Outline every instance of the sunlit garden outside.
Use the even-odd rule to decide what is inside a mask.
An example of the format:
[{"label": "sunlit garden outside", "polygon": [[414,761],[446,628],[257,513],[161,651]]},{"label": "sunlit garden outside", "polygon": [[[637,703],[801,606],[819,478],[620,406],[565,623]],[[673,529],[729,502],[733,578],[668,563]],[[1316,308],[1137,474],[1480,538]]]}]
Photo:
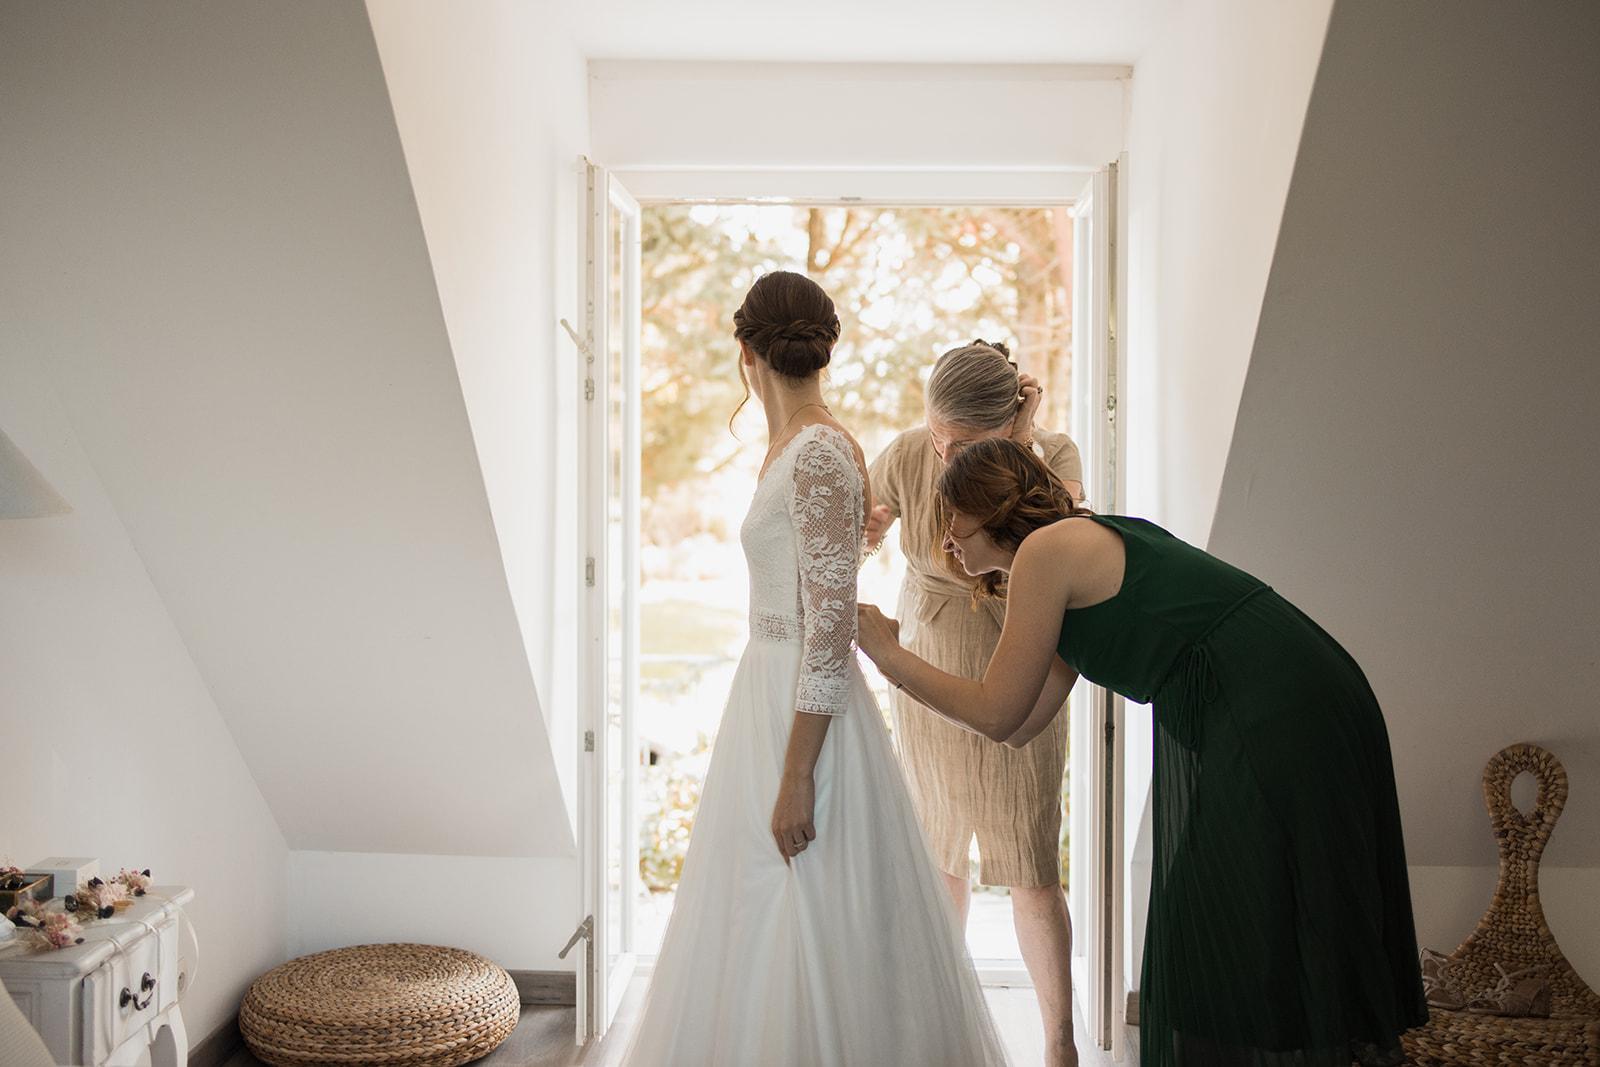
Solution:
[{"label": "sunlit garden outside", "polygon": [[[769,269],[803,270],[832,295],[843,326],[823,390],[831,409],[873,457],[899,432],[921,423],[924,385],[934,360],[945,350],[978,337],[1007,342],[1022,367],[1046,387],[1038,424],[1055,430],[1068,428],[1072,221],[1063,208],[813,208],[771,204],[646,205],[642,219],[642,432],[640,630],[641,677],[636,729],[649,760],[641,769],[639,947],[646,954],[657,952],[681,869],[712,745],[736,664],[747,637],[747,573],[737,535],[767,446],[762,410],[753,399],[728,426],[742,396],[731,317],[750,284]],[[1014,959],[1019,956],[1004,890],[974,895],[968,942],[976,959]],[[896,530],[860,573],[860,597],[894,614],[903,567]],[[883,708],[886,686],[863,658]]]}]

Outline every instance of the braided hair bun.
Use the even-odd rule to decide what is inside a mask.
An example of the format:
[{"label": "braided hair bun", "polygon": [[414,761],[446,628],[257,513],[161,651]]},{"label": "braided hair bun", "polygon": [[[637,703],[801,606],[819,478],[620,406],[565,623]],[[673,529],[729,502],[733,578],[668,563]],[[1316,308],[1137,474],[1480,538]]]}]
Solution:
[{"label": "braided hair bun", "polygon": [[840,335],[840,323],[832,301],[816,282],[797,272],[779,271],[766,274],[757,280],[734,315],[734,336],[779,374],[801,380],[811,377],[828,365],[833,347]]}]

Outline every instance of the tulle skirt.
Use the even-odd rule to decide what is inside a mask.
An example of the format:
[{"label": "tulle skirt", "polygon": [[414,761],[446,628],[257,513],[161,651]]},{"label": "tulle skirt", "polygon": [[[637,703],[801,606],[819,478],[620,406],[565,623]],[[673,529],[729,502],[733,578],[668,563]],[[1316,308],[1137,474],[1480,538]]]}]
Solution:
[{"label": "tulle skirt", "polygon": [[878,706],[854,663],[848,711],[834,719],[815,772],[817,840],[786,865],[769,830],[792,720],[801,649],[798,642],[755,639],[749,644],[736,672],[709,768],[675,905],[634,1038],[624,1061],[631,1067],[823,1067],[827,1065],[962,1067],[1004,1064],[1005,1058],[947,896],[920,829]]}]

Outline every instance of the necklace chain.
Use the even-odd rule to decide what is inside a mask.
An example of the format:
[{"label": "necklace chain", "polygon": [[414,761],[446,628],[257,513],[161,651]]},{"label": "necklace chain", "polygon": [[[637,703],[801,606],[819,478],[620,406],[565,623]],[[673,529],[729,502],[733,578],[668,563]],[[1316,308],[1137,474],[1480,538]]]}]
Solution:
[{"label": "necklace chain", "polygon": [[769,448],[762,465],[764,471],[774,452],[783,442],[783,434],[799,415],[803,411],[809,407],[818,407],[831,416],[831,411],[826,404],[815,402],[808,402],[795,410],[773,438],[774,443]]}]

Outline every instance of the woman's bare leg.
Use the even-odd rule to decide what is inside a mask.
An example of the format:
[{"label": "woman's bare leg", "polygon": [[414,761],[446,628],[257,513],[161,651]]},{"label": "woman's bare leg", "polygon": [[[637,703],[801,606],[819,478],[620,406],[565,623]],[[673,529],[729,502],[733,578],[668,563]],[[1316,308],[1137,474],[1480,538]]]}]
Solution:
[{"label": "woman's bare leg", "polygon": [[1014,923],[1024,962],[1033,982],[1044,1025],[1047,1067],[1075,1067],[1078,1061],[1074,1043],[1071,980],[1071,927],[1064,894],[1058,884],[1040,887],[1014,887],[1010,889]]}]

